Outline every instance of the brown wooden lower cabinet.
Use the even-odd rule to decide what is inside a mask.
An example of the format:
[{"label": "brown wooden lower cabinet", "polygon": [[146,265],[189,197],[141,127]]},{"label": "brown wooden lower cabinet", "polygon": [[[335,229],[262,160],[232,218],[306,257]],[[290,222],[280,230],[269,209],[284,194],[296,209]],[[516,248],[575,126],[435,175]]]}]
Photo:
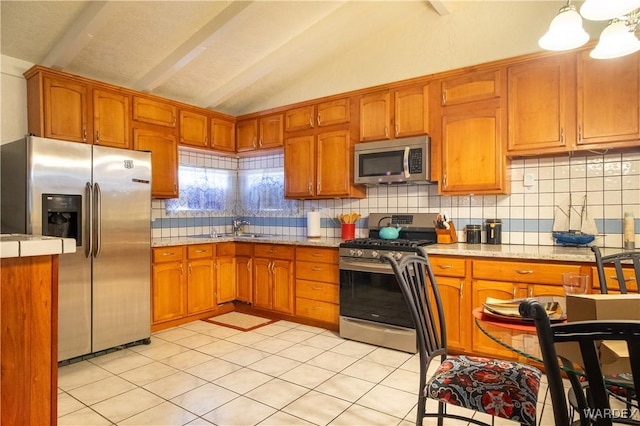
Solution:
[{"label": "brown wooden lower cabinet", "polygon": [[254,292],[253,305],[258,308],[266,309],[285,314],[294,314],[294,289],[293,285],[294,255],[294,246],[267,244],[254,244],[253,275]]},{"label": "brown wooden lower cabinet", "polygon": [[58,255],[9,258],[1,259],[0,288],[1,329],[0,346],[1,372],[0,424],[5,425],[57,425],[57,369],[58,301]]},{"label": "brown wooden lower cabinet", "polygon": [[296,315],[337,325],[339,321],[339,294],[340,290],[339,281],[338,250],[333,248],[307,247],[296,247]]}]

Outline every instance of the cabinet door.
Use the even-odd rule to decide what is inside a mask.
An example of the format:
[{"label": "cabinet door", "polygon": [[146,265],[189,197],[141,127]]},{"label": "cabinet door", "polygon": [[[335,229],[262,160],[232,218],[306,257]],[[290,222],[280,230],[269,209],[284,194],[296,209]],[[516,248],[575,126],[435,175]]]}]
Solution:
[{"label": "cabinet door", "polygon": [[102,89],[93,89],[93,112],[94,138],[94,144],[104,146],[127,149],[131,149],[130,134],[130,109],[131,99],[129,95]]},{"label": "cabinet door", "polygon": [[626,146],[637,146],[640,138],[640,53],[609,60],[592,59],[586,51],[579,56],[578,67],[578,145],[601,144],[605,147],[616,142],[634,141]]},{"label": "cabinet door", "polygon": [[257,148],[258,136],[258,123],[257,119],[251,119],[237,122],[236,146],[237,152],[249,151],[253,150]]},{"label": "cabinet door", "polygon": [[195,260],[189,261],[187,265],[188,269],[187,302],[187,313],[192,314],[214,309],[216,308],[215,282],[214,267],[213,260],[209,259]]},{"label": "cabinet door", "polygon": [[394,91],[395,117],[394,115],[395,126],[394,133],[397,138],[424,134],[428,133],[428,86],[418,86]]},{"label": "cabinet door", "polygon": [[442,178],[440,184],[442,194],[496,194],[508,192],[506,180],[506,161],[503,151],[503,126],[502,109],[498,102],[491,102],[488,106],[485,102],[472,105],[463,105],[444,109],[442,120]]},{"label": "cabinet door", "polygon": [[175,105],[165,102],[157,101],[146,97],[134,96],[133,99],[133,119],[137,121],[153,124],[161,126],[175,128],[177,119],[177,109]]},{"label": "cabinet door", "polygon": [[348,98],[325,102],[317,104],[317,111],[316,122],[319,127],[322,127],[346,123],[350,122],[350,99]]},{"label": "cabinet door", "polygon": [[182,145],[186,145],[200,148],[204,148],[208,147],[209,129],[208,127],[209,119],[207,115],[187,110],[180,110],[179,115],[179,143]]},{"label": "cabinet door", "polygon": [[500,97],[502,92],[501,87],[502,76],[500,70],[494,70],[492,71],[467,73],[461,76],[450,78],[442,81],[441,86],[441,105],[446,106],[492,99]]},{"label": "cabinet door", "polygon": [[[284,152],[285,188],[285,197],[290,198],[307,198],[315,196],[316,178],[315,145],[313,135],[289,138],[285,141]],[[333,172],[339,172],[334,167]]]},{"label": "cabinet door", "polygon": [[570,141],[575,140],[575,117],[572,111],[575,105],[574,100],[575,93],[573,63],[574,55],[544,58],[508,67],[508,152],[538,154],[544,152],[564,151]]},{"label": "cabinet door", "polygon": [[[515,298],[517,294],[517,286],[508,282],[491,281],[477,280],[472,283],[473,288],[472,293],[472,307],[482,306],[488,297],[507,300]],[[472,352],[480,354],[490,355],[498,358],[511,359],[516,359],[516,353],[495,342],[488,337],[474,324],[472,334]],[[494,334],[503,342],[508,343],[511,341],[511,331],[506,329],[504,331],[500,330],[496,330]]]},{"label": "cabinet door", "polygon": [[279,312],[292,314],[294,311],[294,290],[293,285],[294,281],[293,266],[293,262],[285,260],[273,260],[271,269],[272,277],[272,287],[273,295],[272,297],[273,305],[272,309]]},{"label": "cabinet door", "polygon": [[248,257],[236,257],[235,261],[236,273],[236,299],[248,303],[253,303],[253,275],[252,258]]},{"label": "cabinet door", "polygon": [[183,265],[183,262],[169,262],[167,263],[157,264],[153,266],[153,322],[155,323],[170,320],[184,316],[186,311],[186,303],[185,296],[186,292]]},{"label": "cabinet door", "polygon": [[44,76],[43,80],[44,120],[44,137],[77,142],[93,142],[89,139],[92,133],[87,127],[88,108],[87,97],[87,87],[67,79],[49,76]]},{"label": "cabinet door", "polygon": [[351,182],[350,181],[353,155],[350,140],[350,133],[347,129],[338,131],[330,132],[318,134],[317,139],[316,192],[316,196],[328,197],[348,195]]},{"label": "cabinet door", "polygon": [[216,257],[216,263],[217,303],[224,303],[232,301],[236,299],[236,263],[234,257]]},{"label": "cabinet door", "polygon": [[156,198],[173,198],[178,196],[178,145],[174,134],[164,133],[151,130],[141,129],[134,129],[133,135],[134,139],[134,150],[147,151],[152,152],[152,196]]},{"label": "cabinet door", "polygon": [[283,131],[283,115],[280,114],[260,118],[259,123],[260,130],[259,132],[260,136],[258,144],[260,148],[269,148],[282,147],[284,142]]},{"label": "cabinet door", "polygon": [[314,117],[315,113],[315,109],[313,105],[309,105],[285,111],[285,129],[287,132],[303,130],[314,128],[315,122]]},{"label": "cabinet door", "polygon": [[469,320],[469,313],[471,310],[470,298],[465,291],[463,278],[456,278],[437,276],[436,279],[445,316],[445,320],[447,336],[447,346],[452,349],[464,351],[468,348],[466,336],[468,332]]},{"label": "cabinet door", "polygon": [[253,288],[254,292],[253,297],[253,305],[256,307],[270,309],[272,308],[271,299],[271,263],[270,259],[258,258],[253,259],[253,274],[254,272]]},{"label": "cabinet door", "polygon": [[361,98],[360,105],[360,141],[366,141],[388,139],[390,138],[390,94],[387,92],[381,92],[365,95]]},{"label": "cabinet door", "polygon": [[235,125],[233,121],[216,118],[211,119],[211,148],[215,150],[229,152],[234,152],[235,148]]}]

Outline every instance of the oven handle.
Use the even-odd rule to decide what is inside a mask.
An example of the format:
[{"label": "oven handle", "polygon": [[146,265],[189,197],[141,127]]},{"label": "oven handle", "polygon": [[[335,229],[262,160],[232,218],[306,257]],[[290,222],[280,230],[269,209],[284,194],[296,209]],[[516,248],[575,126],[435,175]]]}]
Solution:
[{"label": "oven handle", "polygon": [[364,262],[352,262],[345,260],[340,259],[339,264],[339,270],[349,271],[368,272],[389,274],[392,275],[393,271],[391,267],[388,263]]}]

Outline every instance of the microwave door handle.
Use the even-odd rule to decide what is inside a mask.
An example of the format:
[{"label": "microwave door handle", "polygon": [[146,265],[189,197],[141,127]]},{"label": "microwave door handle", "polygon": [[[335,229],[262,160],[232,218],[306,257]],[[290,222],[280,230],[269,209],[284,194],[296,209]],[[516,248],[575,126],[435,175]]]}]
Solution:
[{"label": "microwave door handle", "polygon": [[409,159],[410,147],[406,146],[404,150],[403,164],[404,176],[406,179],[410,178],[409,165]]}]

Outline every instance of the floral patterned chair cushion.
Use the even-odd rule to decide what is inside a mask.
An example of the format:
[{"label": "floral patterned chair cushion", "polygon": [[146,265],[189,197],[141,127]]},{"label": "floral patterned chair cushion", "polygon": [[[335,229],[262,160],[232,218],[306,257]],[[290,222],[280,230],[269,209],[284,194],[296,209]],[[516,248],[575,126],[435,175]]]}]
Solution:
[{"label": "floral patterned chair cushion", "polygon": [[515,362],[487,358],[467,356],[447,356],[427,384],[425,388],[425,397],[486,413],[491,415],[516,421],[522,424],[536,425],[536,403],[542,373],[537,368]]}]

